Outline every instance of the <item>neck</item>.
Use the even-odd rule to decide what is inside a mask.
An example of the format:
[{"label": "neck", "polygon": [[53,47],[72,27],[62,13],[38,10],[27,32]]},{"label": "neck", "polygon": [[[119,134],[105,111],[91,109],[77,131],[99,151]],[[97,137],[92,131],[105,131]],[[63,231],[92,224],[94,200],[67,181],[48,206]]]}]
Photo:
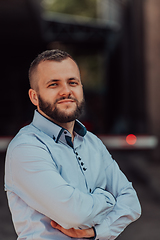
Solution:
[{"label": "neck", "polygon": [[64,128],[69,131],[72,137],[72,143],[74,139],[74,132],[73,132],[75,121],[70,122],[66,123],[59,123],[55,121],[53,122],[57,124],[63,128]]},{"label": "neck", "polygon": [[66,123],[59,123],[55,121],[54,120],[55,123],[69,131],[71,134],[72,136],[73,132],[75,121],[70,122]]},{"label": "neck", "polygon": [[64,123],[60,123],[57,121],[49,117],[43,112],[38,109],[38,112],[43,115],[43,116],[47,118],[51,121],[63,128],[64,128],[69,131],[72,137],[72,142],[74,138],[73,128],[74,129],[75,120],[71,122]]}]

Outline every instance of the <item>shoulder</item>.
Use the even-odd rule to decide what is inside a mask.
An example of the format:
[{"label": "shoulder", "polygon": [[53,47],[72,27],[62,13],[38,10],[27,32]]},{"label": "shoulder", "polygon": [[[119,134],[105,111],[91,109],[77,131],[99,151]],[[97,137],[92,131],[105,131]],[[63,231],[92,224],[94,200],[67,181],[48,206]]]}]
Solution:
[{"label": "shoulder", "polygon": [[103,142],[99,139],[101,138],[98,138],[98,136],[89,131],[88,130],[84,138],[86,141],[89,141],[93,144],[97,144],[103,146],[104,146]]},{"label": "shoulder", "polygon": [[96,135],[89,131],[87,131],[85,137],[93,141],[99,141],[100,140]]},{"label": "shoulder", "polygon": [[31,124],[29,125],[28,125],[19,130],[19,131],[14,138],[13,138],[8,146],[7,152],[12,152],[14,149],[23,145],[35,145],[40,146],[44,145],[41,139],[44,139],[44,133],[42,132]]},{"label": "shoulder", "polygon": [[86,143],[88,142],[94,147],[97,149],[99,149],[99,150],[103,155],[103,153],[106,154],[107,152],[107,155],[111,155],[110,154],[106,147],[99,137],[92,133],[88,131],[87,132],[85,136],[85,139]]}]

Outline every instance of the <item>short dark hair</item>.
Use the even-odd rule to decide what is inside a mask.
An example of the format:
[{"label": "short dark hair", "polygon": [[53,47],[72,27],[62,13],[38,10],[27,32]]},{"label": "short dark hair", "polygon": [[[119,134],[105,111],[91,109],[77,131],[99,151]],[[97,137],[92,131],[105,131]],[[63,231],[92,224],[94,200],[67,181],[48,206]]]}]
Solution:
[{"label": "short dark hair", "polygon": [[72,57],[71,55],[64,51],[57,49],[53,49],[55,50],[47,50],[38,55],[32,62],[29,69],[29,79],[30,87],[34,89],[36,88],[36,85],[33,77],[34,73],[36,70],[38,65],[43,61],[55,61],[60,62],[65,59],[70,58],[75,61]]}]

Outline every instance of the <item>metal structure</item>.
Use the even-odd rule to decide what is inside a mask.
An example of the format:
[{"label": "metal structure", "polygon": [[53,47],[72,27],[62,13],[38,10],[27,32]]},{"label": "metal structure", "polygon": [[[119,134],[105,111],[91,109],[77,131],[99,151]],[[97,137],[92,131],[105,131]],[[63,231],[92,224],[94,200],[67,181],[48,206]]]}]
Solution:
[{"label": "metal structure", "polygon": [[[114,47],[116,43],[117,35],[121,25],[109,22],[105,22],[102,20],[97,20],[60,14],[50,13],[44,13],[40,5],[41,1],[39,0],[7,0],[5,1],[0,1],[0,22],[2,23],[1,34],[1,66],[2,70],[1,75],[2,79],[6,79],[1,84],[1,89],[7,89],[7,95],[5,92],[1,94],[0,100],[6,103],[2,107],[0,116],[3,127],[0,127],[0,135],[14,135],[20,127],[29,121],[32,117],[33,108],[28,99],[27,92],[28,86],[29,88],[27,71],[30,63],[38,53],[48,48],[48,44],[55,41],[59,41],[74,46],[77,50],[82,44],[84,49],[93,48],[95,49],[100,48],[104,53],[104,57],[108,53],[109,49]],[[8,72],[8,64],[7,66],[8,58],[10,63]],[[10,107],[10,112],[6,107],[6,105]]]},{"label": "metal structure", "polygon": [[63,42],[66,43],[74,43],[78,44],[84,42],[87,44],[91,44],[104,43],[110,36],[110,34],[114,34],[118,31],[120,30],[120,24],[113,23],[109,21],[107,22],[100,19],[93,19],[85,17],[76,16],[58,13],[50,12],[46,12],[42,14],[42,19],[44,22],[44,36],[45,40],[49,42],[58,40]]},{"label": "metal structure", "polygon": [[[141,96],[144,96],[143,88],[144,84],[143,67],[139,70],[137,63],[141,59],[137,57],[136,53],[141,53],[141,36],[137,36],[131,28],[133,12],[127,16],[125,30],[122,19],[125,15],[126,9],[128,6],[127,2],[131,1],[105,0],[98,1],[99,5],[99,9],[104,10],[104,12],[99,13],[99,19],[94,19],[42,11],[39,0],[6,0],[0,2],[0,22],[2,23],[1,34],[1,78],[3,79],[0,88],[8,90],[3,92],[0,97],[1,102],[3,102],[0,115],[1,119],[0,135],[13,135],[17,132],[19,128],[27,123],[32,119],[33,107],[30,102],[27,95],[27,91],[29,87],[27,71],[30,63],[38,53],[48,48],[49,44],[53,42],[61,42],[74,48],[80,52],[83,49],[93,51],[100,49],[104,58],[104,87],[103,96],[92,93],[87,93],[87,97],[94,108],[92,109],[94,116],[99,117],[96,113],[100,107],[94,105],[94,100],[102,98],[103,105],[101,111],[103,116],[104,126],[98,122],[100,129],[94,131],[98,134],[102,132],[106,134],[112,134],[111,129],[114,129],[114,134],[128,134],[130,133],[145,134],[145,115],[144,98],[140,101]],[[116,133],[117,125],[120,130]],[[136,35],[136,44],[133,40]],[[121,125],[125,125],[126,129],[122,128]],[[132,1],[132,8],[135,3]],[[137,29],[135,25],[133,30]],[[93,120],[97,123],[97,119]],[[118,122],[114,123],[115,119]],[[8,66],[8,59],[10,64]]]}]

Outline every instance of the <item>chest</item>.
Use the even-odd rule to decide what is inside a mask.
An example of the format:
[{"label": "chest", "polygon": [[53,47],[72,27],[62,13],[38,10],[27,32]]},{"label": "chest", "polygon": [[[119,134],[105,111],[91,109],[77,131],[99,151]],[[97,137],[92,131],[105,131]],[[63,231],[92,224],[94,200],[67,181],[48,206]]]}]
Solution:
[{"label": "chest", "polygon": [[65,181],[70,184],[74,187],[79,189],[84,192],[93,192],[95,188],[99,187],[104,188],[105,188],[106,184],[106,177],[105,173],[104,160],[102,157],[101,152],[96,150],[94,147],[90,146],[84,146],[82,145],[74,149],[66,145],[62,144],[57,144],[57,146],[52,148],[51,151],[52,158],[56,165],[58,171]]}]

